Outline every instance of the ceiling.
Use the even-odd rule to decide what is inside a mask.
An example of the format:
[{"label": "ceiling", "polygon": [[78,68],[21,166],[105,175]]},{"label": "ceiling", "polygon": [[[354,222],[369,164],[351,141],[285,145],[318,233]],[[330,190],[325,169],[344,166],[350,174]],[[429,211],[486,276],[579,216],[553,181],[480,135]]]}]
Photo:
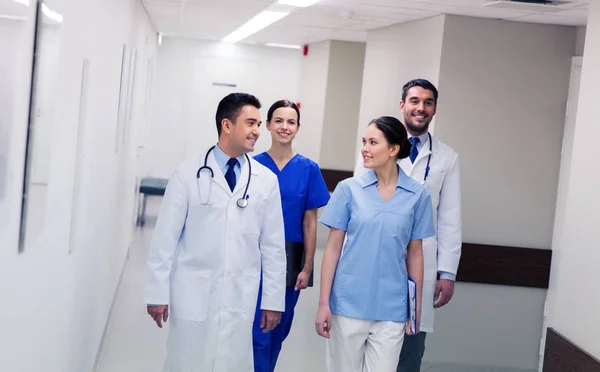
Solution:
[{"label": "ceiling", "polygon": [[[493,0],[321,0],[314,5],[306,8],[294,8],[293,13],[242,41],[246,43],[276,43],[301,45],[331,39],[353,41],[366,41],[367,31],[396,24],[446,13],[451,14],[526,22],[579,26],[586,25],[589,0],[568,0],[561,4],[550,7],[524,7],[528,9],[510,9],[486,6],[497,1]],[[210,40],[220,40],[262,11],[277,5],[275,0],[142,0],[157,30],[166,35],[189,37]],[[544,12],[546,8],[552,12]]]},{"label": "ceiling", "polygon": [[27,20],[30,15],[30,12],[28,6],[28,2],[23,1],[19,2],[13,1],[0,1],[0,19],[19,20]]}]

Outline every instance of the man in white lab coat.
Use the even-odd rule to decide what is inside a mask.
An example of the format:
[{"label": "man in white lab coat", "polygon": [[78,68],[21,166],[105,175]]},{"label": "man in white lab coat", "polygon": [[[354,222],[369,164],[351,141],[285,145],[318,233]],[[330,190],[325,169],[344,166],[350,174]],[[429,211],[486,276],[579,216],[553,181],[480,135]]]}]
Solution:
[{"label": "man in white lab coat", "polygon": [[148,259],[148,274],[145,298],[149,313],[159,327],[170,317],[165,372],[236,372],[253,370],[252,349],[252,327],[262,271],[263,286],[261,302],[263,328],[266,333],[276,327],[285,308],[286,258],[283,220],[278,180],[272,172],[248,156],[260,135],[260,101],[253,96],[243,93],[233,93],[222,99],[216,112],[216,123],[219,136],[218,143],[199,156],[182,163],[169,181],[155,228]]},{"label": "man in white lab coat", "polygon": [[[403,121],[412,144],[410,156],[398,162],[405,173],[420,182],[424,182],[431,194],[436,234],[433,238],[423,239],[424,267],[424,276],[420,333],[413,336],[405,336],[397,372],[419,372],[425,349],[425,340],[427,332],[433,332],[434,324],[434,308],[439,308],[447,304],[453,297],[455,280],[461,255],[462,239],[460,175],[458,155],[453,149],[430,135],[429,126],[436,112],[438,97],[438,92],[435,86],[425,79],[416,79],[404,84],[400,109],[403,115]],[[355,175],[365,172],[360,154],[359,154]]]}]

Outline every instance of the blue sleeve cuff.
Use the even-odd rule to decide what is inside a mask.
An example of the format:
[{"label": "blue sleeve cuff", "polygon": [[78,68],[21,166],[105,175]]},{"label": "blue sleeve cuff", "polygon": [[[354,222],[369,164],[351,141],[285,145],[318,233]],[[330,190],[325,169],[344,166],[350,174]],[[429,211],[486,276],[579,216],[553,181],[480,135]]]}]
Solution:
[{"label": "blue sleeve cuff", "polygon": [[454,274],[442,271],[439,272],[440,276],[440,279],[444,279],[454,281],[456,280],[456,275]]}]

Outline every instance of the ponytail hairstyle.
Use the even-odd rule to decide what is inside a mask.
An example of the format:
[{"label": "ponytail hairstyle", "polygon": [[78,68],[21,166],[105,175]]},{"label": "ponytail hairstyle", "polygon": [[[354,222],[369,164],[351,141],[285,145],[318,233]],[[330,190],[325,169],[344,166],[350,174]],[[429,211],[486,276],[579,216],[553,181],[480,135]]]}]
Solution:
[{"label": "ponytail hairstyle", "polygon": [[390,146],[399,145],[400,149],[396,156],[397,159],[403,159],[409,157],[412,145],[408,138],[407,132],[404,126],[397,118],[389,116],[383,116],[371,121],[370,125],[375,125],[384,135]]}]

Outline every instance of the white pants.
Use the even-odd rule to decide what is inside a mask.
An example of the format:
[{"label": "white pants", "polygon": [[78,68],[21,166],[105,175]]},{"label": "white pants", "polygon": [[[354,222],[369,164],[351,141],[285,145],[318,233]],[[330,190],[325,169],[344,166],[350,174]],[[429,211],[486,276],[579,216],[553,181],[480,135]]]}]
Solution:
[{"label": "white pants", "polygon": [[404,338],[406,322],[378,321],[366,321],[332,314],[330,336],[327,346],[327,364],[329,372],[396,372]]}]

